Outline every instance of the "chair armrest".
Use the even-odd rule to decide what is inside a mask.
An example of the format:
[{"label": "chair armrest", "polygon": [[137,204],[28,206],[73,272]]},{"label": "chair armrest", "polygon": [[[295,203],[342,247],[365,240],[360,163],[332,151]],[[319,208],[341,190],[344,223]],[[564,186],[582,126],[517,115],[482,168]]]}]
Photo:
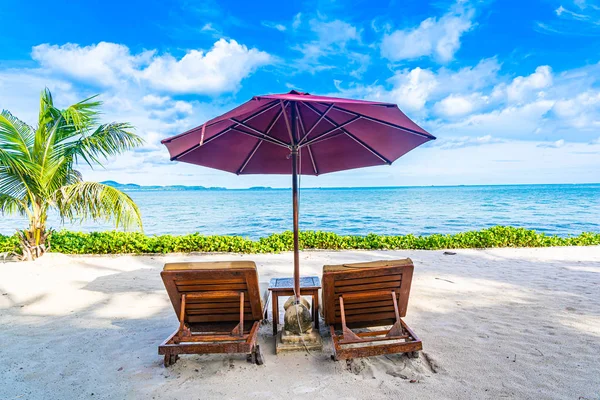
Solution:
[{"label": "chair armrest", "polygon": [[[377,297],[388,297],[395,290],[373,290],[371,291],[358,292],[354,293],[342,294],[340,295],[346,300],[356,300],[372,298]],[[397,297],[397,292],[396,295]]]}]

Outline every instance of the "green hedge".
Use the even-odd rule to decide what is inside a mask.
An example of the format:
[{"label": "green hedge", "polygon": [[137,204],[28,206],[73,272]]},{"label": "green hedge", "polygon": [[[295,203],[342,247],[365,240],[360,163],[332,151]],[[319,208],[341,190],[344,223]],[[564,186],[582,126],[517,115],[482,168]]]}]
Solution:
[{"label": "green hedge", "polygon": [[[290,231],[272,235],[255,241],[237,236],[205,236],[197,233],[179,236],[168,235],[150,236],[135,232],[121,232],[113,231],[85,233],[65,231],[54,232],[51,238],[51,251],[67,254],[93,254],[202,252],[268,253],[293,250],[293,237]],[[600,245],[600,233],[583,233],[577,236],[562,237],[550,236],[522,228],[497,226],[487,229],[449,235],[435,234],[428,236],[382,236],[374,234],[363,236],[341,236],[331,232],[309,231],[301,232],[300,241],[302,249],[323,249],[332,250],[355,249],[421,249],[426,250],[472,248],[573,246]],[[19,252],[17,236],[0,236],[0,252]]]}]

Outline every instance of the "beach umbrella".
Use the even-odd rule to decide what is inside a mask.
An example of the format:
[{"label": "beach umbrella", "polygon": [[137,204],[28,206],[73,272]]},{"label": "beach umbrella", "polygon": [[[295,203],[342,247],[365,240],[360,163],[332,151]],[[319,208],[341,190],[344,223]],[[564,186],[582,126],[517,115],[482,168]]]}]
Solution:
[{"label": "beach umbrella", "polygon": [[398,158],[420,145],[435,138],[408,118],[395,104],[310,95],[295,90],[288,93],[256,96],[242,105],[197,127],[162,141],[169,151],[171,160],[190,163],[238,174],[289,174],[292,178],[294,263],[294,289],[296,296],[300,297],[298,226],[298,175],[319,175],[332,172],[378,165],[389,165]]}]

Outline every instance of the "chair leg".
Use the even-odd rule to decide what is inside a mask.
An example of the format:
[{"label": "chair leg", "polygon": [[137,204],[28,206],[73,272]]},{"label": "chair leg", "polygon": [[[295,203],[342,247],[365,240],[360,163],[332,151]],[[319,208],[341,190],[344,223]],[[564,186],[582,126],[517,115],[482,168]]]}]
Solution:
[{"label": "chair leg", "polygon": [[164,355],[164,361],[163,363],[165,367],[168,367],[176,363],[176,362],[179,358],[180,357],[176,354],[172,354],[168,353]]},{"label": "chair leg", "polygon": [[395,291],[391,291],[392,302],[393,302],[396,319],[396,321],[392,327],[388,332],[385,337],[403,336],[403,331],[400,318],[397,301]]},{"label": "chair leg", "polygon": [[243,337],[244,327],[244,292],[240,292],[239,297],[240,295],[240,309],[239,307],[240,317],[239,324],[232,330],[231,334],[233,335],[237,335],[241,337]]},{"label": "chair leg", "polygon": [[262,365],[264,364],[264,360],[262,352],[259,345],[256,345],[255,348],[254,353],[255,351],[255,359],[256,365]]},{"label": "chair leg", "polygon": [[174,343],[179,344],[182,340],[182,338],[191,336],[191,332],[189,328],[185,324],[186,300],[186,295],[182,293],[181,300],[181,307],[179,319],[180,325],[177,333],[173,339]]},{"label": "chair leg", "polygon": [[338,336],[336,335],[334,325],[330,325],[330,333],[332,338],[333,346],[333,353],[330,358],[334,361],[339,361],[337,357],[338,340]]},{"label": "chair leg", "polygon": [[356,341],[360,341],[364,339],[362,339],[351,330],[347,327],[346,322],[344,306],[343,297],[339,295],[340,310],[342,326],[343,337],[343,341],[350,340]]}]

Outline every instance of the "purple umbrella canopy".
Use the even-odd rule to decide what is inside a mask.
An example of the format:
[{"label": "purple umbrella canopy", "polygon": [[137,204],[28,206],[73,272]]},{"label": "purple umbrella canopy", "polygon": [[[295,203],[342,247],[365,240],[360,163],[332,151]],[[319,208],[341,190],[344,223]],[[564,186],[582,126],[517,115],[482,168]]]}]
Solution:
[{"label": "purple umbrella canopy", "polygon": [[408,118],[395,104],[319,96],[293,91],[288,93],[258,96],[228,112],[184,133],[163,140],[170,154],[171,160],[199,165],[238,174],[291,174],[294,211],[294,272],[296,296],[299,296],[298,216],[297,192],[298,175],[315,175],[351,169],[381,165],[388,165],[418,146],[435,138]]},{"label": "purple umbrella canopy", "polygon": [[239,174],[291,174],[290,152],[292,147],[298,146],[301,162],[298,172],[304,175],[318,175],[331,172],[364,167],[389,164],[416,147],[436,138],[411,121],[395,104],[316,96],[292,91],[286,94],[256,96],[240,106],[193,129],[162,141],[168,148],[172,161],[181,161]]}]

